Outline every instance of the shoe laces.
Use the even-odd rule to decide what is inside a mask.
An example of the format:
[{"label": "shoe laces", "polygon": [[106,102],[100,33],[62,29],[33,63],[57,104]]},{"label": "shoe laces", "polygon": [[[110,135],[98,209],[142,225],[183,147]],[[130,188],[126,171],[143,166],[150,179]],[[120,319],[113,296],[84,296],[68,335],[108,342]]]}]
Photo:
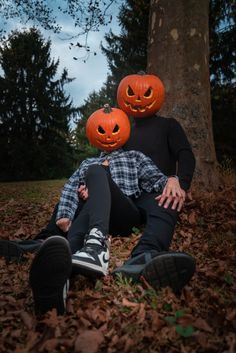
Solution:
[{"label": "shoe laces", "polygon": [[90,233],[85,236],[84,245],[84,247],[90,246],[91,244],[94,249],[97,244],[98,247],[107,248],[107,236],[104,236],[102,232],[96,228],[93,228],[90,232]]}]

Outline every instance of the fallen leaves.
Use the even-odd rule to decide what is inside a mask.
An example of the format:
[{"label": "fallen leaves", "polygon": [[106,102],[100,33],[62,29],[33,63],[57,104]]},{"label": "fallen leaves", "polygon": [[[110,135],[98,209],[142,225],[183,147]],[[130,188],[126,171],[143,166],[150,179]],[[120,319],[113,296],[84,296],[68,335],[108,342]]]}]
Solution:
[{"label": "fallen leaves", "polygon": [[[178,297],[168,287],[156,292],[144,279],[136,284],[129,281],[115,280],[110,275],[96,282],[77,276],[72,279],[67,306],[67,315],[58,317],[54,309],[42,318],[35,318],[31,293],[28,284],[28,273],[32,256],[27,256],[22,263],[7,263],[0,257],[0,333],[0,345],[2,353],[62,353],[99,353],[103,352],[112,353],[206,353],[234,353],[236,349],[236,276],[235,272],[236,258],[236,238],[235,234],[236,188],[230,186],[230,192],[223,190],[215,194],[203,195],[192,194],[188,199],[177,226],[171,248],[176,251],[186,251],[196,258],[197,270],[193,278]],[[27,239],[38,232],[47,222],[55,204],[63,181],[59,182],[54,182],[5,184],[0,202],[1,237],[6,239],[21,238]],[[113,238],[111,249],[111,269],[126,260],[141,235],[133,233],[130,238]]]}]

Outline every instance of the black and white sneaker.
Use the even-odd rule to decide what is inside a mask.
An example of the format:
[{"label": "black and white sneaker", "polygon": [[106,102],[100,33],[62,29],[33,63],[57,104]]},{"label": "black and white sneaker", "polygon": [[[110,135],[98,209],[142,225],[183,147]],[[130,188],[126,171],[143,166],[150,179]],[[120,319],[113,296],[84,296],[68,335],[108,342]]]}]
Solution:
[{"label": "black and white sneaker", "polygon": [[109,241],[107,236],[104,236],[102,232],[96,228],[93,228],[90,232],[85,238],[84,247],[72,255],[72,259],[73,269],[76,273],[79,273],[85,276],[94,278],[107,275],[108,271],[109,259]]},{"label": "black and white sneaker", "polygon": [[69,279],[72,267],[71,258],[71,251],[67,240],[60,236],[52,236],[44,241],[38,252],[36,254],[34,258],[30,269],[29,280],[33,295],[36,314],[44,314],[51,309],[56,308],[58,315],[64,314],[66,305],[66,297],[69,286]]}]

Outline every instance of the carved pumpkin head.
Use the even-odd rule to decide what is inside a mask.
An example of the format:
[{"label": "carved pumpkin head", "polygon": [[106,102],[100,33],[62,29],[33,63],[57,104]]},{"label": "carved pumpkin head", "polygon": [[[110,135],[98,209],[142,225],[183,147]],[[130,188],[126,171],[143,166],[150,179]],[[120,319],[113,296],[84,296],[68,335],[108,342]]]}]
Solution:
[{"label": "carved pumpkin head", "polygon": [[144,117],[152,115],[158,111],[162,105],[164,101],[165,92],[163,83],[157,76],[145,74],[144,72],[139,72],[141,73],[129,75],[123,78],[120,83],[118,87],[117,94],[117,101],[120,108],[129,115],[136,117]]},{"label": "carved pumpkin head", "polygon": [[86,125],[86,134],[88,139],[91,144],[101,150],[110,151],[116,150],[124,145],[128,139],[130,134],[130,123],[127,115],[121,110],[117,108],[110,108],[107,103],[103,108],[96,111],[88,118]]}]

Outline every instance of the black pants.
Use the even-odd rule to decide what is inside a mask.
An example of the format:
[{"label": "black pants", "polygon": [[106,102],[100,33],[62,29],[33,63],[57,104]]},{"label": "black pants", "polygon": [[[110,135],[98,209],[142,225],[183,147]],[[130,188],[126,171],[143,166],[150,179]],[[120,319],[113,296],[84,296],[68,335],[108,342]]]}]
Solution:
[{"label": "black pants", "polygon": [[74,220],[67,236],[71,247],[72,253],[81,248],[83,245],[84,236],[94,227],[98,228],[105,236],[109,233],[116,235],[120,234],[124,235],[128,235],[132,232],[132,227],[140,225],[140,213],[131,200],[123,194],[123,193],[111,178],[110,174],[101,165],[91,165],[87,171],[85,181],[89,191],[89,196],[78,215]]},{"label": "black pants", "polygon": [[144,221],[145,227],[142,235],[138,243],[135,247],[132,252],[132,257],[144,252],[145,251],[152,251],[153,253],[163,251],[168,251],[170,245],[174,234],[174,229],[178,219],[178,212],[170,208],[166,209],[164,207],[160,207],[155,199],[157,195],[156,193],[144,193],[137,199],[133,201],[139,210]]}]

